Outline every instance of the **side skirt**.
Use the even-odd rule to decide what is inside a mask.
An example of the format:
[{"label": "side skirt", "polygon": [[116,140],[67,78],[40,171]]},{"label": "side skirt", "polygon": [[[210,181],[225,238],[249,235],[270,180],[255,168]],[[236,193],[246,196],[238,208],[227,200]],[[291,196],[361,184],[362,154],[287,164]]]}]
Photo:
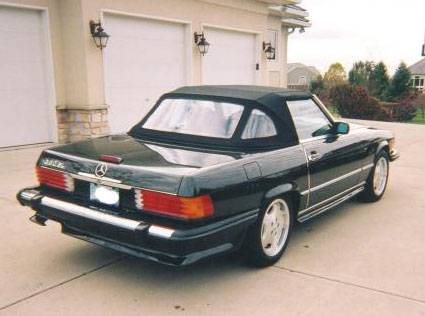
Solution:
[{"label": "side skirt", "polygon": [[[302,223],[333,208],[334,207],[344,202],[358,194],[364,190],[364,182],[363,185],[359,187],[337,199],[332,201],[330,203],[316,209],[304,215],[304,214],[298,217],[298,221]],[[305,211],[301,211],[300,214],[305,213]]]}]

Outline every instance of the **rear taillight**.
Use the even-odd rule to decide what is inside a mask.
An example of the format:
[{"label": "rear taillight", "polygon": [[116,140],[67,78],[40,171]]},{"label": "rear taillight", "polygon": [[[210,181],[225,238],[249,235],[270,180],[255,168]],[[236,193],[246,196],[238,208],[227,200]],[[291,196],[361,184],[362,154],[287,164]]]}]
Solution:
[{"label": "rear taillight", "polygon": [[214,212],[213,204],[210,195],[205,195],[191,198],[181,197],[175,195],[151,191],[135,189],[135,204],[138,209],[149,212],[187,219],[197,219],[211,216]]},{"label": "rear taillight", "polygon": [[73,178],[69,175],[63,172],[55,170],[37,166],[36,171],[37,177],[40,184],[66,191],[70,192],[74,191],[74,182]]}]

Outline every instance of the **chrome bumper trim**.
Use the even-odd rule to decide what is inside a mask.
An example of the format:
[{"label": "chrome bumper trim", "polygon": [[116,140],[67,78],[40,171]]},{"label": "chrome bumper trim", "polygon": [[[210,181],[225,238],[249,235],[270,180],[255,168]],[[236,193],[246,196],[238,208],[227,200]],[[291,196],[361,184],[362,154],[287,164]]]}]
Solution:
[{"label": "chrome bumper trim", "polygon": [[123,218],[108,214],[85,207],[66,202],[52,198],[48,197],[43,197],[41,200],[41,204],[45,206],[53,208],[64,212],[82,217],[100,222],[122,228],[133,231],[140,225],[146,225],[144,222]]},{"label": "chrome bumper trim", "polygon": [[369,164],[365,166],[364,166],[361,168],[362,170],[363,171],[371,168],[374,167],[374,163],[370,163],[372,164]]},{"label": "chrome bumper trim", "polygon": [[123,184],[122,184],[120,180],[117,180],[112,178],[104,177],[100,178],[88,173],[79,172],[78,174],[73,174],[69,173],[70,176],[76,179],[77,179],[89,182],[96,183],[108,186],[127,190],[131,190],[133,187],[129,185]]},{"label": "chrome bumper trim", "polygon": [[174,230],[165,227],[157,226],[151,225],[153,226],[150,226],[148,231],[150,235],[163,238],[169,238],[173,235],[174,231]]},{"label": "chrome bumper trim", "polygon": [[30,201],[36,196],[40,194],[40,192],[35,190],[25,190],[20,193],[20,197],[25,200]]}]

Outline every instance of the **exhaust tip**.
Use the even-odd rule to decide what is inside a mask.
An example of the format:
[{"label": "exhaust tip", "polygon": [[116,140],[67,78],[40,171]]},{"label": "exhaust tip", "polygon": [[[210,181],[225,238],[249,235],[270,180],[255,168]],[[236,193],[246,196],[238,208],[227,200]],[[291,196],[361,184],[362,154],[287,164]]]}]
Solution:
[{"label": "exhaust tip", "polygon": [[49,219],[41,215],[37,214],[36,214],[31,217],[28,219],[32,222],[41,226],[46,226],[45,222]]}]

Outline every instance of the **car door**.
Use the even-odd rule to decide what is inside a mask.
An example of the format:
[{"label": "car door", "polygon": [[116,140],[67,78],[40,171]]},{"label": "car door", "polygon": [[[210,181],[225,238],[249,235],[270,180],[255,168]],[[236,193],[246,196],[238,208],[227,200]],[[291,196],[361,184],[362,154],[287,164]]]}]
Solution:
[{"label": "car door", "polygon": [[307,210],[313,210],[329,203],[356,188],[359,184],[359,177],[361,170],[361,160],[363,156],[364,150],[363,146],[357,141],[355,135],[349,133],[343,135],[339,135],[334,132],[334,123],[332,119],[321,106],[311,99],[287,101],[287,105],[292,117],[300,142],[304,148],[309,170],[309,189],[301,193],[308,196]]}]

